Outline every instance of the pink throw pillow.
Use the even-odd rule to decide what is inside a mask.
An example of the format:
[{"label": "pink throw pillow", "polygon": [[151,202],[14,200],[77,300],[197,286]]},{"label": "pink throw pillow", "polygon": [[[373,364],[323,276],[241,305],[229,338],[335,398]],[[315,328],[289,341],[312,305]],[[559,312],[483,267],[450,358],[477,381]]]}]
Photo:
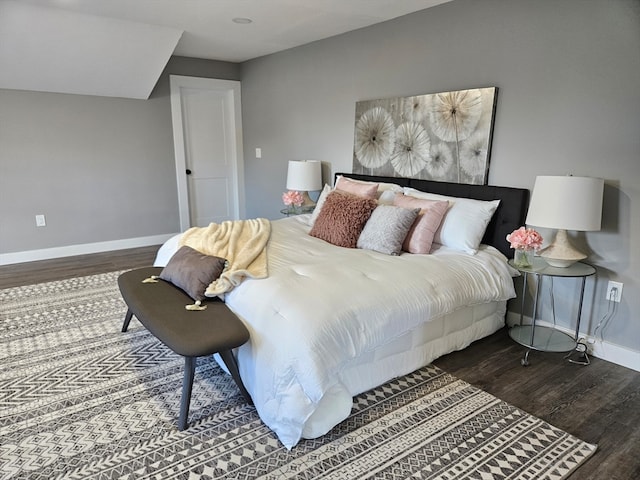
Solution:
[{"label": "pink throw pillow", "polygon": [[430,252],[435,234],[449,206],[449,201],[440,201],[421,199],[400,194],[396,194],[393,205],[405,208],[420,208],[420,212],[409,231],[403,243],[403,250],[411,253],[426,254]]},{"label": "pink throw pillow", "polygon": [[369,218],[378,204],[375,200],[354,195],[335,190],[327,196],[323,206],[309,234],[335,245],[348,248],[356,248],[359,236]]},{"label": "pink throw pillow", "polygon": [[339,190],[363,197],[375,199],[377,198],[378,187],[377,183],[357,181],[347,178],[343,176],[339,176],[336,182],[335,188]]}]

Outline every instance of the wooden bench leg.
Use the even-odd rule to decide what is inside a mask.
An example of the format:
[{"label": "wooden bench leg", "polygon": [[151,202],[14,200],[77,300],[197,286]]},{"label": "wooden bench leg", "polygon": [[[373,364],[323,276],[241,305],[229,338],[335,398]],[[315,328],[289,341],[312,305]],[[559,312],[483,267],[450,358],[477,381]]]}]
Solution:
[{"label": "wooden bench leg", "polygon": [[250,396],[243,383],[239,373],[236,360],[231,350],[221,350],[219,353],[224,362],[241,392],[246,401],[253,406],[253,402]]},{"label": "wooden bench leg", "polygon": [[133,315],[133,311],[132,313],[131,309],[128,309],[126,314],[122,328],[121,332],[126,332],[127,330]]},{"label": "wooden bench leg", "polygon": [[188,415],[193,383],[195,372],[197,357],[185,357],[185,365],[181,400],[178,424],[178,428],[181,432],[187,428]]}]

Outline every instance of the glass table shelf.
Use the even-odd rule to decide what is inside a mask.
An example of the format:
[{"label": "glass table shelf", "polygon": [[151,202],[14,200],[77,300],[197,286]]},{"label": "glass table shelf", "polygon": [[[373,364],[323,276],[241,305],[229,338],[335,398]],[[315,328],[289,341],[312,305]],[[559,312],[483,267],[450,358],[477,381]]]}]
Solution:
[{"label": "glass table shelf", "polygon": [[509,330],[509,335],[513,340],[522,345],[535,350],[547,352],[568,352],[573,350],[576,346],[576,340],[569,335],[553,328],[538,325],[534,328],[531,324],[522,326],[516,325]]},{"label": "glass table shelf", "polygon": [[[523,283],[521,295],[520,323],[510,328],[509,335],[516,342],[528,348],[521,362],[523,366],[529,365],[528,357],[531,350],[550,352],[570,352],[577,348],[586,278],[596,274],[596,269],[592,266],[581,262],[577,262],[571,266],[562,268],[550,266],[541,257],[535,257],[531,266],[525,267],[516,266],[511,259],[509,264],[520,271],[523,277]],[[538,324],[537,312],[538,308],[541,284],[544,278],[554,278],[552,277],[577,278],[580,282],[580,289],[575,330],[576,335],[572,336],[553,327]],[[531,320],[531,324],[525,324],[523,320],[525,311],[525,301],[529,276],[535,277],[535,281]],[[555,314],[553,323],[555,325]],[[553,291],[551,295],[553,300]]]}]

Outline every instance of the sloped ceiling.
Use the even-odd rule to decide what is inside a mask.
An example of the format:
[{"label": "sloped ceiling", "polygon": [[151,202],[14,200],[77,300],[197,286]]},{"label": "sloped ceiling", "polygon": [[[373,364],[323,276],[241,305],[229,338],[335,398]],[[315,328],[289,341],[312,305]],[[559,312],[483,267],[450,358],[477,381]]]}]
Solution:
[{"label": "sloped ceiling", "polygon": [[[241,62],[367,26],[440,4],[451,0],[18,0],[0,0],[0,88],[121,97],[142,99],[148,98],[170,56],[174,55],[236,62]],[[250,23],[234,23],[236,18],[251,19]]]},{"label": "sloped ceiling", "polygon": [[1,1],[0,9],[0,88],[144,99],[148,98],[170,56],[173,52],[182,34],[182,30],[170,27],[157,26],[111,18],[104,18],[57,9],[36,7],[12,1]]}]

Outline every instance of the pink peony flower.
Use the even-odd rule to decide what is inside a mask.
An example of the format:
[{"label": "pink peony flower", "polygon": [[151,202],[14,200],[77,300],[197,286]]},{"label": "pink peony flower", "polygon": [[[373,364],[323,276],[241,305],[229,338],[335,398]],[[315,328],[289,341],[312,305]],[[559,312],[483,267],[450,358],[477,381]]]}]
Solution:
[{"label": "pink peony flower", "polygon": [[533,229],[528,229],[523,226],[506,236],[506,240],[510,242],[511,249],[538,250],[542,245],[543,239],[539,233]]},{"label": "pink peony flower", "polygon": [[300,192],[296,191],[288,191],[283,193],[282,198],[284,204],[288,206],[301,206],[304,200],[303,196]]}]

